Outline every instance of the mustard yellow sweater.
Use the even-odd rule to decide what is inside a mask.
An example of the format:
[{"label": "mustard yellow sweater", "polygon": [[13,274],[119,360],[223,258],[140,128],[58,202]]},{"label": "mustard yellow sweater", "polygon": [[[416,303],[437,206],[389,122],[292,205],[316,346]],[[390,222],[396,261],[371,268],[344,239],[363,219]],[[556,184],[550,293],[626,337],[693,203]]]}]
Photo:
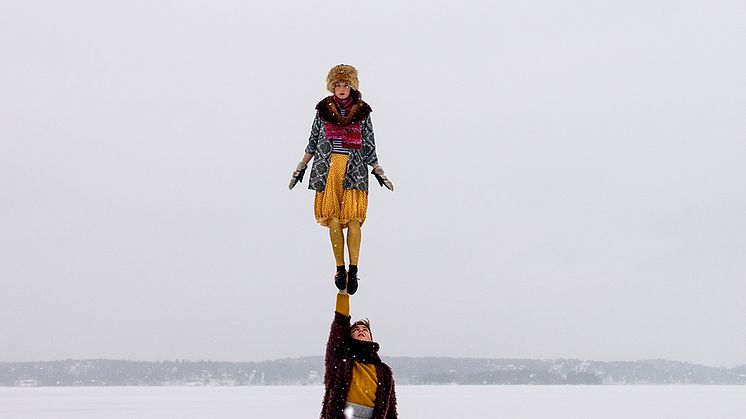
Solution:
[{"label": "mustard yellow sweater", "polygon": [[[371,364],[364,364],[354,361],[352,372],[352,379],[347,396],[347,402],[353,403],[369,407],[374,407],[375,403],[375,396],[377,388],[377,378],[375,365]],[[337,294],[336,307],[336,311],[342,315],[349,316],[349,294],[340,292]]]}]

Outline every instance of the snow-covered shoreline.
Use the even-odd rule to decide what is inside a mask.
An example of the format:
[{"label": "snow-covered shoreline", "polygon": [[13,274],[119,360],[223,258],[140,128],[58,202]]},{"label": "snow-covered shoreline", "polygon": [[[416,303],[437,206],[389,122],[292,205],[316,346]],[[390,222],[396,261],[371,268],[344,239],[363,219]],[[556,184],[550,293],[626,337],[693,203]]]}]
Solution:
[{"label": "snow-covered shoreline", "polygon": [[[574,419],[581,418],[634,418],[638,419],[669,418],[687,419],[702,418],[738,418],[746,409],[746,386],[709,386],[689,385],[637,386],[398,386],[400,416],[407,419],[428,418],[490,417]],[[0,417],[15,419],[51,419],[178,418],[182,419],[211,418],[299,418],[317,416],[324,388],[320,386],[171,387],[143,387],[44,387],[28,388],[10,387],[0,388]]]}]

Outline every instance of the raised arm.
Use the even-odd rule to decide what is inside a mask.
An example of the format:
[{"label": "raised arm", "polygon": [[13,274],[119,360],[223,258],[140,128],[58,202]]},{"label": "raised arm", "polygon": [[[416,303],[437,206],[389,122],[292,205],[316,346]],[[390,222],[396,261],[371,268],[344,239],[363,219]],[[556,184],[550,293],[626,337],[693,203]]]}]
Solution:
[{"label": "raised arm", "polygon": [[350,329],[351,325],[349,311],[349,295],[345,292],[341,291],[337,293],[335,312],[327,344],[325,358],[325,374],[324,378],[325,384],[329,384],[330,379],[336,366],[341,364],[346,352],[345,344],[350,334]]}]

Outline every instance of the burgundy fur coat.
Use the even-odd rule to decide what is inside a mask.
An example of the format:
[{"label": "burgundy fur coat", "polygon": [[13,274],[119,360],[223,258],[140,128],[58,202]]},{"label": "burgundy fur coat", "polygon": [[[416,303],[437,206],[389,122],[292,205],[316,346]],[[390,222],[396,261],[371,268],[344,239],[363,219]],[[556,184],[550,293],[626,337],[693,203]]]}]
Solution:
[{"label": "burgundy fur coat", "polygon": [[380,345],[374,342],[363,342],[352,339],[350,317],[336,311],[326,348],[324,381],[325,385],[325,396],[320,417],[322,419],[344,419],[344,410],[346,403],[346,399],[352,378],[353,361],[368,364],[374,364],[378,380],[373,415],[373,419],[397,419],[396,400],[393,375],[391,369],[381,361],[377,354]]}]

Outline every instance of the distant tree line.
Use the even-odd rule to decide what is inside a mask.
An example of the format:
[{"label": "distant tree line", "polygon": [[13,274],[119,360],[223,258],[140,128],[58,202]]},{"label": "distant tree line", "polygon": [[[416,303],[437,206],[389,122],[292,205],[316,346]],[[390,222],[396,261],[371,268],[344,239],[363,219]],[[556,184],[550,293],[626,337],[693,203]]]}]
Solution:
[{"label": "distant tree line", "polygon": [[[602,362],[565,359],[545,360],[515,359],[499,359],[386,357],[386,361],[394,370],[397,384],[425,385],[442,384],[483,385],[510,385],[523,384],[534,385],[581,384],[585,385],[634,384],[746,384],[746,365],[730,368],[717,368],[675,361],[657,360],[615,362]],[[74,360],[0,363],[0,386],[116,386],[213,385],[234,386],[257,385],[320,385],[324,374],[322,358],[317,356],[256,362],[171,361],[157,362],[111,360]]]}]

